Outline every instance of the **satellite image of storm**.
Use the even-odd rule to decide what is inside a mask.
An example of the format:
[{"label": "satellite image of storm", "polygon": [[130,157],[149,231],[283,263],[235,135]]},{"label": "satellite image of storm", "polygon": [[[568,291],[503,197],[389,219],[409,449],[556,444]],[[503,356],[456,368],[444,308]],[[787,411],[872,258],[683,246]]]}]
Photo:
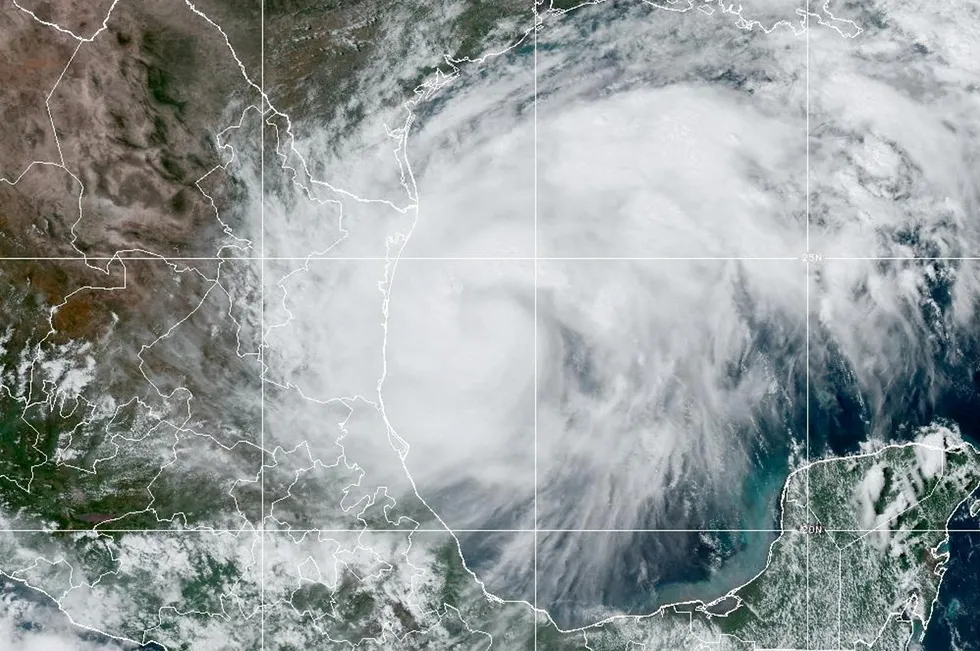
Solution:
[{"label": "satellite image of storm", "polygon": [[0,651],[980,651],[980,0],[314,0],[0,0]]}]

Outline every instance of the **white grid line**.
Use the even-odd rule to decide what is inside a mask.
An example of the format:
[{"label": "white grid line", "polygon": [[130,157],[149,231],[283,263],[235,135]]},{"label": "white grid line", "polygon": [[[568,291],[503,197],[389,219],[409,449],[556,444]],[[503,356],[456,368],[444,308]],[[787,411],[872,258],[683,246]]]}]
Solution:
[{"label": "white grid line", "polygon": [[[577,256],[573,257],[549,256],[399,256],[398,260],[417,261],[506,262],[567,261],[759,261],[800,261],[800,256],[747,257],[743,256],[686,256],[682,257],[662,256],[637,257],[633,256]],[[76,262],[97,261],[103,262],[122,261],[149,261],[166,262],[179,261],[188,262],[201,261],[205,262],[246,261],[294,261],[298,262],[319,261],[391,261],[392,257],[378,256],[331,256],[325,255],[293,256],[242,256],[208,257],[134,256],[120,254],[113,256],[104,256],[28,257],[0,257],[0,261],[72,261]]]},{"label": "white grid line", "polygon": [[[189,529],[110,529],[106,528],[84,529],[40,529],[36,528],[0,529],[0,534],[23,534],[32,533],[78,535],[98,533],[197,534],[240,534],[293,535],[303,533],[384,533],[407,535],[420,533],[431,534],[465,533],[470,534],[528,534],[532,533],[565,534],[635,534],[682,533],[763,533],[781,534],[795,530],[770,528],[742,529],[669,529],[665,528],[649,529],[552,529],[548,528],[526,529],[502,529],[432,528],[402,529],[393,528],[333,528],[275,529],[213,529],[207,528]],[[902,528],[894,531],[906,533],[958,533],[969,534],[980,533],[980,528],[951,528]],[[880,533],[881,529],[824,528],[823,533]]]},{"label": "white grid line", "polygon": [[[398,261],[435,262],[602,262],[741,261],[769,261],[808,262],[800,256],[580,256],[401,256]],[[0,262],[108,262],[145,261],[169,263],[174,262],[300,262],[391,261],[384,256],[241,256],[209,257],[145,256],[133,256],[120,254],[112,256],[64,256],[32,257],[0,256]],[[951,256],[929,257],[907,256],[821,256],[820,262],[910,262],[951,261],[980,261],[980,256]]]},{"label": "white grid line", "polygon": [[260,329],[259,352],[260,408],[260,448],[261,452],[260,481],[260,513],[259,530],[261,535],[260,546],[260,650],[265,651],[266,583],[265,560],[265,474],[266,462],[265,425],[265,401],[264,358],[265,318],[264,283],[266,258],[264,245],[265,221],[265,170],[264,157],[265,149],[266,97],[264,84],[265,62],[264,12],[265,0],[260,0],[260,100],[261,104],[260,117],[260,222],[259,247],[261,259],[259,264],[260,270]]},{"label": "white grid line", "polygon": [[[806,325],[805,346],[805,460],[806,465],[810,466],[810,330],[810,268],[811,264],[808,260],[805,264]],[[806,600],[806,648],[810,649],[810,536],[806,536],[805,546],[806,550],[805,578]],[[806,513],[810,513],[810,472],[805,472],[805,493]]]},{"label": "white grid line", "polygon": [[533,501],[533,606],[532,621],[534,651],[538,650],[538,627],[537,620],[538,598],[538,384],[538,229],[538,54],[538,14],[536,0],[534,0],[533,11],[533,97],[532,101],[533,145],[533,288],[534,295],[533,300],[533,356],[534,360],[533,377],[534,404],[533,425],[533,486],[534,490]]},{"label": "white grid line", "polygon": [[[805,353],[805,462],[808,467],[810,463],[810,319],[810,178],[810,30],[809,0],[804,0],[805,74],[805,147],[805,261],[806,332]],[[805,579],[806,597],[806,627],[805,631],[806,649],[810,648],[811,629],[810,624],[810,537],[806,536],[806,551]],[[810,503],[810,475],[808,471],[805,478],[806,510],[809,513]]]}]

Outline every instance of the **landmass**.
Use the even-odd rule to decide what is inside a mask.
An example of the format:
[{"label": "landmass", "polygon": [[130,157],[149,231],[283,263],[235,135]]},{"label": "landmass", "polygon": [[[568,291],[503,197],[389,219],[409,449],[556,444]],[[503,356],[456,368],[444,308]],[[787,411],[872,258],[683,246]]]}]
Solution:
[{"label": "landmass", "polygon": [[[316,119],[331,133],[351,134],[375,112],[411,121],[403,102],[430,96],[468,61],[525,39],[535,20],[522,3],[473,3],[464,11],[438,11],[423,3],[389,5],[367,2],[300,8],[288,2],[265,4],[271,55],[283,64],[267,71],[267,98],[259,98],[258,6],[205,1],[196,3],[122,2],[64,16],[43,1],[30,13],[3,2],[3,104],[19,106],[6,115],[0,137],[8,156],[0,173],[0,252],[4,257],[0,343],[0,573],[50,598],[77,625],[115,638],[176,648],[305,650],[329,641],[363,649],[623,649],[904,648],[929,622],[945,564],[946,521],[980,483],[977,453],[952,429],[937,424],[909,444],[884,445],[857,456],[816,461],[789,476],[781,504],[781,531],[759,576],[713,601],[672,604],[643,617],[616,615],[577,631],[562,631],[541,611],[491,595],[464,563],[458,541],[401,478],[398,445],[376,404],[358,398],[304,403],[336,444],[314,454],[288,421],[298,402],[260,362],[261,337],[253,307],[264,283],[254,259],[257,242],[268,236],[251,213],[259,159],[265,162],[265,189],[288,210],[311,205],[326,212],[350,198],[312,184],[295,145],[304,121]],[[356,454],[368,435],[392,440],[390,460]],[[264,376],[266,421],[256,412]],[[325,247],[344,233],[323,227]],[[581,3],[561,1],[552,7],[563,11]]]},{"label": "landmass", "polygon": [[[560,631],[542,610],[535,612],[527,602],[508,602],[487,592],[462,559],[456,537],[401,513],[395,500],[356,481],[348,485],[349,505],[337,505],[333,523],[359,522],[362,530],[325,527],[315,531],[288,527],[265,534],[264,558],[260,558],[259,532],[249,531],[176,530],[156,533],[97,532],[9,533],[0,534],[0,552],[6,575],[48,595],[80,625],[143,643],[156,642],[172,649],[187,648],[187,640],[206,641],[218,650],[258,645],[263,616],[266,648],[285,650],[308,648],[326,640],[366,649],[475,649],[604,650],[637,648],[679,651],[710,649],[905,649],[927,627],[946,566],[947,522],[980,485],[980,454],[953,429],[938,425],[924,429],[913,442],[880,446],[857,455],[819,460],[794,471],[786,482],[781,499],[781,533],[771,546],[767,566],[752,580],[709,602],[674,603],[642,616],[611,615],[603,621],[575,631]],[[342,483],[349,478],[346,463],[328,469]]]}]

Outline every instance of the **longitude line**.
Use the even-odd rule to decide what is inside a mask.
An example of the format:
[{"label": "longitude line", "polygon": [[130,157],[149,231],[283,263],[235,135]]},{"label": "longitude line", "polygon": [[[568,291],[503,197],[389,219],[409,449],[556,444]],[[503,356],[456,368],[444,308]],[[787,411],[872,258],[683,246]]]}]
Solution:
[{"label": "longitude line", "polygon": [[[810,27],[809,0],[804,0],[805,58],[805,212],[806,252],[805,261],[806,333],[805,353],[806,357],[805,400],[805,449],[806,465],[810,464],[810,269],[811,265],[810,244],[810,50]],[[811,649],[810,604],[810,537],[806,536],[805,587],[806,591],[805,604],[806,604],[805,629],[806,648]],[[807,513],[809,512],[810,492],[810,473],[807,471],[805,483]]]},{"label": "longitude line", "polygon": [[264,235],[265,202],[264,189],[264,167],[266,97],[264,83],[265,62],[264,13],[265,0],[260,0],[260,107],[260,233],[259,238],[260,258],[260,331],[259,352],[260,408],[260,520],[258,529],[260,537],[260,648],[265,651],[265,620],[266,612],[265,601],[266,597],[265,548],[265,496],[264,492],[265,478],[265,413],[264,350],[264,284],[265,262]]},{"label": "longitude line", "polygon": [[538,11],[537,0],[534,0],[533,11],[533,97],[532,110],[533,132],[533,252],[533,311],[534,327],[533,334],[534,340],[533,349],[534,365],[533,376],[534,405],[533,424],[533,458],[534,471],[533,486],[534,490],[533,503],[533,598],[534,611],[532,617],[534,650],[537,651],[538,626],[537,621],[538,597],[538,426],[538,258],[538,177],[537,127],[538,75],[537,58]]}]

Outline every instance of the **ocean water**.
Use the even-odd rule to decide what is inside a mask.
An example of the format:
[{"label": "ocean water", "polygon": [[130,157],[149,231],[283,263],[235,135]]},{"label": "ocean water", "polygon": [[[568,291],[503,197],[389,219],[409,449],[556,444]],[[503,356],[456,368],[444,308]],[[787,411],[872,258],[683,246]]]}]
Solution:
[{"label": "ocean water", "polygon": [[[936,367],[944,381],[939,391],[927,382],[921,369],[905,366],[906,372],[897,372],[892,389],[885,397],[884,410],[872,419],[845,369],[824,374],[813,393],[818,397],[811,402],[811,444],[816,454],[842,455],[855,452],[861,443],[876,432],[894,440],[906,440],[913,437],[918,428],[938,421],[958,428],[966,441],[980,448],[980,345],[975,335],[957,337],[955,347],[938,346],[935,352]],[[932,618],[925,631],[921,646],[924,651],[980,651],[980,532],[980,519],[969,517],[969,499],[950,522],[951,534],[948,548],[950,557]],[[942,306],[949,301],[937,300]]]},{"label": "ocean water", "polygon": [[926,631],[923,647],[925,651],[980,651],[980,532],[980,519],[969,517],[966,504],[950,524],[951,531],[949,545],[950,557],[932,619]]},{"label": "ocean water", "polygon": [[[936,368],[946,381],[939,391],[927,384],[924,371],[909,364],[896,374],[897,379],[884,400],[884,410],[872,415],[846,364],[838,358],[811,375],[809,422],[810,458],[854,454],[872,435],[900,441],[912,439],[919,428],[939,421],[958,428],[968,442],[980,447],[980,346],[974,337],[959,338],[956,349],[936,349]],[[951,533],[948,569],[943,581],[933,617],[921,640],[924,651],[980,651],[980,532],[980,518],[969,518],[967,501],[950,523]],[[705,555],[692,548],[692,560],[683,577],[655,586],[655,598],[644,603],[639,597],[629,610],[636,613],[667,602],[693,599],[710,600],[744,582],[766,566],[766,552],[774,536],[748,533],[737,536],[718,536]],[[777,500],[789,469],[777,446],[758,457],[761,462],[744,488],[744,518],[740,526],[764,528],[778,525]],[[794,438],[798,446],[806,445],[797,414],[792,414]]]}]

